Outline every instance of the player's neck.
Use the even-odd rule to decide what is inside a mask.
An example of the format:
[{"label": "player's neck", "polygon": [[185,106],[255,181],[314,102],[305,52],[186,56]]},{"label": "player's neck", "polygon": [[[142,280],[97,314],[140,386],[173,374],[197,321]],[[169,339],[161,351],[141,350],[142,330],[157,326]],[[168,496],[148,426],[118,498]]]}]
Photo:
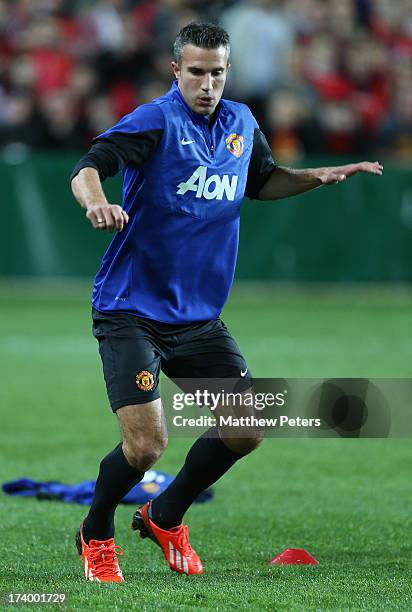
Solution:
[{"label": "player's neck", "polygon": [[209,130],[211,130],[217,118],[219,111],[217,106],[213,113],[209,116],[208,122],[208,126]]}]

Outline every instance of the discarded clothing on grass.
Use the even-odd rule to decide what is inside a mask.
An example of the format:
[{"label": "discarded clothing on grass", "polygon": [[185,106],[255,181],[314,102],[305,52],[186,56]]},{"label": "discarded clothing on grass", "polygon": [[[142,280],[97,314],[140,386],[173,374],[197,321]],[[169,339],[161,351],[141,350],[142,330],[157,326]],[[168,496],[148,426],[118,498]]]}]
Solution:
[{"label": "discarded clothing on grass", "polygon": [[[95,480],[85,481],[70,485],[55,481],[35,481],[27,477],[3,483],[2,488],[5,493],[13,496],[34,497],[40,500],[55,500],[70,503],[76,503],[84,505],[90,505],[92,501],[95,487]],[[143,504],[159,495],[173,481],[174,477],[161,471],[150,470],[145,473],[143,480],[132,488],[120,502],[124,504]],[[213,491],[211,487],[204,491],[196,498],[194,502],[207,502],[213,498]]]}]

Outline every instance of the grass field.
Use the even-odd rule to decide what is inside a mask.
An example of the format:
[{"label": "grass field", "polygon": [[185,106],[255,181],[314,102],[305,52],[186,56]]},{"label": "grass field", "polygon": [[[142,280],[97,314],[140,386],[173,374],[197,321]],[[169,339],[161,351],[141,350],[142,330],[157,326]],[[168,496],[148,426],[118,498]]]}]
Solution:
[{"label": "grass field", "polygon": [[[266,440],[259,451],[240,463],[215,486],[216,496],[210,504],[196,505],[187,513],[192,542],[204,561],[206,573],[198,578],[171,574],[155,545],[139,540],[129,529],[132,508],[120,507],[117,514],[117,542],[126,550],[122,565],[127,582],[122,585],[86,584],[73,542],[74,531],[84,515],[85,507],[7,497],[0,492],[2,539],[0,592],[67,592],[67,609],[148,610],[412,610],[411,479],[411,440]],[[108,407],[95,342],[90,333],[88,286],[70,286],[0,285],[1,456],[0,481],[26,476],[41,480],[54,479],[70,482],[94,478],[99,460],[118,440],[117,424]],[[235,290],[223,316],[242,348],[255,375],[285,377],[412,377],[412,293],[398,290],[302,290],[246,287]],[[287,547],[305,547],[321,562],[317,567],[268,567],[266,561]],[[176,473],[191,443],[189,439],[173,440],[157,467]]]}]

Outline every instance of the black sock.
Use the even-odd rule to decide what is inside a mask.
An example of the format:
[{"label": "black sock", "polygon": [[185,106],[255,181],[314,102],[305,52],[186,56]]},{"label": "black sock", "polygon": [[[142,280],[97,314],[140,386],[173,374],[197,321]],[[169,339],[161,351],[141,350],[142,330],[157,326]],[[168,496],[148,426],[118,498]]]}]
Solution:
[{"label": "black sock", "polygon": [[164,529],[169,529],[180,524],[185,513],[198,495],[205,489],[210,486],[226,473],[235,462],[243,456],[229,449],[218,436],[217,428],[213,427],[195,442],[189,451],[184,465],[168,488],[151,503],[151,518],[156,525]]},{"label": "black sock", "polygon": [[117,505],[130,489],[142,479],[145,474],[135,469],[127,462],[122,449],[122,443],[121,443],[101,461],[93,501],[83,526],[83,536],[86,543],[91,539],[104,540],[114,537],[114,515]]}]

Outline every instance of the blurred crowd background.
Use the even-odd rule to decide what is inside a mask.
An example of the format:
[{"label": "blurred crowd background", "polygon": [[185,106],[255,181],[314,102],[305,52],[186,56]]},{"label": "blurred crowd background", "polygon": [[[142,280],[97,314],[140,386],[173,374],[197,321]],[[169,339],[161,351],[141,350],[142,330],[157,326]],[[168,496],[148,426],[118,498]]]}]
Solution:
[{"label": "blurred crowd background", "polygon": [[182,0],[0,0],[0,148],[19,142],[34,148],[69,150],[88,148],[91,139],[138,105],[162,94],[169,88],[172,80],[170,66],[172,43],[179,29],[192,20],[208,20],[220,23],[230,32],[232,69],[224,96],[249,103],[279,160],[293,161],[307,154],[345,155],[354,154],[412,159],[412,0],[234,0],[230,1]]}]

